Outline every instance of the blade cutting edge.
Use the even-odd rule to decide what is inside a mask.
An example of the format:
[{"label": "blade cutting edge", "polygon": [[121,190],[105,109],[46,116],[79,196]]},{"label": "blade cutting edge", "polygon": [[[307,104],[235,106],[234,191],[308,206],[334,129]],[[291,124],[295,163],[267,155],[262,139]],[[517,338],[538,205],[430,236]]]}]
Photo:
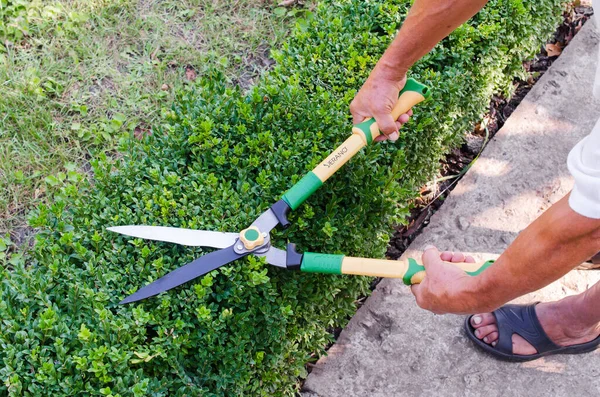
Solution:
[{"label": "blade cutting edge", "polygon": [[118,304],[124,304],[133,302],[148,298],[169,290],[194,279],[233,261],[249,254],[250,253],[237,254],[234,250],[232,246],[207,254],[181,267],[176,269],[157,280],[143,287],[123,300]]},{"label": "blade cutting edge", "polygon": [[238,233],[232,233],[209,231],[157,226],[131,225],[123,226],[108,227],[107,230],[121,234],[133,237],[157,241],[169,242],[187,246],[200,246],[218,248],[225,248],[234,244],[239,235]]}]

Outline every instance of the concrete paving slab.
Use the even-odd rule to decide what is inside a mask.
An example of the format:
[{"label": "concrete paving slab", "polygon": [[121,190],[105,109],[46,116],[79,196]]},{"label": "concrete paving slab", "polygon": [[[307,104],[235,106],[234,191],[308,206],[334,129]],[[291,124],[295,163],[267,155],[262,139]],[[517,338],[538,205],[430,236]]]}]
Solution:
[{"label": "concrete paving slab", "polygon": [[[500,362],[477,350],[465,337],[462,330],[463,317],[451,315],[438,316],[418,308],[408,288],[398,280],[386,279],[379,284],[373,294],[353,318],[327,356],[319,361],[305,383],[303,397],[364,396],[487,396],[600,396],[600,352],[576,356],[556,356],[521,364]],[[589,133],[600,115],[600,102],[591,98],[600,36],[590,21],[580,32],[522,102],[441,208],[432,218],[430,224],[411,246],[404,256],[420,257],[424,245],[433,244],[441,249],[460,250],[472,254],[479,260],[496,258],[524,228],[552,204],[569,192],[573,183],[566,165],[567,154],[578,141]],[[556,299],[582,291],[600,280],[600,271],[574,271],[546,288],[518,299],[519,303]]]}]

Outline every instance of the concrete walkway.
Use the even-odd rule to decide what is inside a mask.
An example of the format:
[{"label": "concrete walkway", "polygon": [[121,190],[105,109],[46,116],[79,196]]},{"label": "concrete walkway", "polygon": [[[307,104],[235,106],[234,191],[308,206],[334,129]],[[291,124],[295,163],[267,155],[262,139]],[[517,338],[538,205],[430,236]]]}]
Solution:
[{"label": "concrete walkway", "polygon": [[[400,396],[593,396],[600,395],[600,352],[577,356],[556,356],[522,364],[499,362],[475,349],[462,332],[463,317],[451,315],[436,316],[417,307],[408,287],[397,280],[388,279],[381,282],[366,303],[353,318],[327,356],[319,361],[305,383],[303,397]],[[572,181],[566,166],[567,154],[577,141],[589,133],[600,115],[600,101],[592,100],[592,88],[600,36],[590,20],[522,102],[441,208],[432,218],[431,223],[415,241],[405,255],[419,258],[425,244],[435,244],[439,249],[460,250],[472,254],[479,260],[496,258],[525,227],[572,188]],[[594,271],[574,271],[542,290],[521,298],[517,302],[553,300],[582,291],[600,279],[600,270]]]}]

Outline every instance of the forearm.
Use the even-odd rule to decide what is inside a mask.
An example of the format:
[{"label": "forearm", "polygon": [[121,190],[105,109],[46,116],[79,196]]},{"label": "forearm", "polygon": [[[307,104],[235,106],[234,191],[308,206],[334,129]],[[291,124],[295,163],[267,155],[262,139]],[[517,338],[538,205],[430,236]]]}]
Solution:
[{"label": "forearm", "polygon": [[378,63],[375,70],[386,78],[392,80],[400,81],[412,65],[431,50],[436,44],[448,35],[455,29],[474,15],[486,4],[487,0],[415,0],[398,34]]},{"label": "forearm", "polygon": [[587,218],[573,211],[568,204],[568,195],[554,205],[522,232],[493,265],[479,276],[474,278],[468,299],[472,302],[474,312],[491,311],[509,301],[525,294],[539,289],[558,279],[575,267],[590,258],[600,250],[600,220]]}]

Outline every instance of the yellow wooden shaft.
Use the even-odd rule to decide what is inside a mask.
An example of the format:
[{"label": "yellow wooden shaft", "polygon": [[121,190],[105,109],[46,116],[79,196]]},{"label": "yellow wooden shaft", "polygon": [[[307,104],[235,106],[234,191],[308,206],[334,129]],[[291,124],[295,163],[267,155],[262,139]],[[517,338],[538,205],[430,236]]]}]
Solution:
[{"label": "yellow wooden shaft", "polygon": [[[314,169],[313,172],[323,183],[348,161],[359,151],[371,141],[381,134],[376,122],[370,126],[371,135],[371,139],[368,139],[363,131],[356,127],[352,129],[353,134]],[[401,115],[407,112],[414,106],[426,98],[419,93],[412,91],[405,91],[400,97],[392,112],[392,118],[397,119]]]},{"label": "yellow wooden shaft", "polygon": [[322,162],[312,171],[322,182],[324,182],[366,145],[366,141],[363,135],[353,134],[336,149]]},{"label": "yellow wooden shaft", "polygon": [[393,278],[402,278],[408,269],[408,263],[405,261],[396,261],[380,259],[359,258],[353,257],[344,257],[342,264],[342,274],[363,275],[367,276]]},{"label": "yellow wooden shaft", "polygon": [[[348,257],[344,257],[342,261],[342,266],[341,273],[345,274],[392,278],[403,278],[409,268],[408,261],[403,261],[376,259]],[[475,272],[482,268],[486,262],[472,263],[457,263],[445,262],[461,269],[466,272]],[[425,271],[421,271],[414,274],[411,278],[411,284],[417,284],[421,282],[425,276]]]}]

